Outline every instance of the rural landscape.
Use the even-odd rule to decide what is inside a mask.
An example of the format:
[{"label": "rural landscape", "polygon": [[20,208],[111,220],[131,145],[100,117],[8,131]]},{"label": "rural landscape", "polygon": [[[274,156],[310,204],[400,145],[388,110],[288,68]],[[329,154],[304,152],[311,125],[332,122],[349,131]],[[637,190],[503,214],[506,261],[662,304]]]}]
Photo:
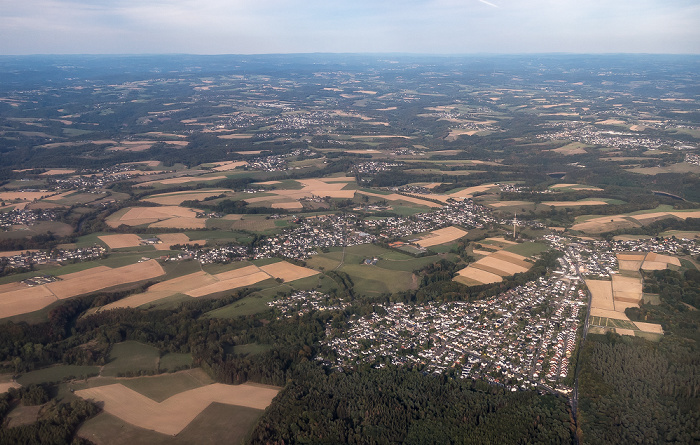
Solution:
[{"label": "rural landscape", "polygon": [[697,56],[625,55],[441,56],[308,54],[252,56],[0,56],[0,443],[113,444],[466,443],[696,443],[700,441],[700,61]]}]

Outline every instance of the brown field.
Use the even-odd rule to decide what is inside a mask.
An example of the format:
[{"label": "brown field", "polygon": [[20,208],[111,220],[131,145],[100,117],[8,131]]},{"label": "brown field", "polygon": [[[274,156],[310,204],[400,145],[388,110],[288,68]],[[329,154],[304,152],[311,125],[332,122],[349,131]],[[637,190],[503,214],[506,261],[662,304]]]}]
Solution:
[{"label": "brown field", "polygon": [[598,191],[603,190],[597,187],[589,186],[581,184],[570,184],[566,183],[568,184],[555,184],[551,186],[550,185],[550,189],[563,188],[571,188],[576,190],[589,191],[587,190],[594,191]]},{"label": "brown field", "polygon": [[650,271],[661,270],[667,269],[668,265],[669,264],[665,262],[653,261],[644,261],[644,263],[639,267],[642,269],[646,271]]},{"label": "brown field", "polygon": [[646,253],[626,253],[628,254],[621,253],[617,253],[616,256],[618,260],[637,261],[642,261],[645,259]]},{"label": "brown field", "polygon": [[650,332],[655,333],[662,334],[664,333],[661,325],[659,324],[648,323],[642,322],[633,322],[641,331],[646,332]]},{"label": "brown field", "polygon": [[41,309],[57,301],[57,298],[44,286],[38,286],[30,287],[17,283],[20,287],[15,286],[15,282],[8,285],[4,285],[0,286],[0,317],[4,318],[36,311]]},{"label": "brown field", "polygon": [[590,315],[593,316],[603,317],[621,320],[625,320],[630,321],[628,317],[626,316],[624,312],[620,312],[608,309],[597,308],[595,307],[591,307]]},{"label": "brown field", "polygon": [[651,252],[646,255],[646,261],[656,262],[660,262],[674,265],[680,267],[681,265],[680,260],[677,258],[672,256],[666,255]]},{"label": "brown field", "polygon": [[581,206],[604,205],[608,205],[608,203],[604,201],[596,201],[593,200],[589,201],[552,201],[542,202],[543,205],[558,207],[563,206]]},{"label": "brown field", "polygon": [[183,202],[189,200],[202,200],[212,196],[216,196],[232,191],[225,189],[217,189],[213,190],[202,190],[194,192],[177,192],[154,195],[144,198],[142,200],[162,205],[171,206],[178,206]]},{"label": "brown field", "polygon": [[516,265],[529,269],[532,265],[532,263],[527,262],[526,257],[511,252],[503,251],[499,251],[491,254],[492,257],[504,260]]},{"label": "brown field", "polygon": [[[334,177],[332,178],[317,178],[303,179],[297,180],[303,187],[297,190],[278,189],[269,191],[270,195],[246,199],[247,203],[265,202],[269,203],[273,208],[282,208],[295,209],[302,208],[298,200],[302,198],[307,198],[315,196],[348,199],[352,199],[355,195],[356,190],[343,190],[346,185],[355,181],[354,177]],[[276,181],[266,181],[257,184],[266,185],[280,182]]]},{"label": "brown field", "polygon": [[612,286],[613,294],[615,299],[620,298],[632,299],[638,302],[642,297],[642,284],[641,277],[634,277],[636,278],[622,276],[618,274],[612,275]]},{"label": "brown field", "polygon": [[591,308],[597,308],[611,311],[615,311],[615,306],[613,296],[612,284],[610,281],[594,280],[586,280],[585,283],[592,295]]},{"label": "brown field", "polygon": [[600,121],[596,122],[596,124],[605,125],[624,125],[625,123],[624,121],[615,119],[606,119],[608,120]]},{"label": "brown field", "polygon": [[113,249],[131,247],[139,246],[141,243],[141,239],[138,235],[132,234],[118,234],[114,235],[105,235],[97,237],[102,241],[107,244],[109,248]]},{"label": "brown field", "polygon": [[181,229],[201,229],[206,228],[206,218],[201,218],[191,217],[189,218],[174,218],[165,220],[150,224],[149,227],[158,228]]},{"label": "brown field", "polygon": [[152,227],[193,228],[204,228],[206,223],[206,218],[196,218],[196,211],[192,209],[174,206],[162,206],[158,207],[132,207],[119,218],[109,217],[106,223],[112,227],[117,227],[122,224],[133,226],[145,224],[152,224]]},{"label": "brown field", "polygon": [[[84,274],[77,277],[73,274],[61,276],[62,280],[43,285],[52,292],[58,299],[65,299],[80,295],[123,284],[136,282],[151,279],[165,274],[165,272],[157,261],[153,260],[112,269],[95,271],[102,268],[94,268],[82,272],[96,271],[89,274]],[[70,278],[65,279],[70,275]]]},{"label": "brown field", "polygon": [[[442,205],[433,202],[418,198],[400,195],[395,193],[384,195],[381,194],[362,191],[358,191],[358,193],[365,195],[387,200],[388,201],[401,201],[408,202],[425,206],[430,207],[439,207]],[[430,195],[431,198],[436,199],[441,199],[440,196],[442,195]]]},{"label": "brown field", "polygon": [[[620,270],[629,271],[638,271],[642,266],[642,261],[619,260],[618,261],[619,268]],[[665,269],[665,264],[664,267]]]},{"label": "brown field", "polygon": [[215,171],[227,171],[232,170],[240,166],[247,165],[248,165],[248,162],[244,161],[232,161],[230,162],[226,162],[221,164],[214,168],[212,169]]},{"label": "brown field", "polygon": [[608,216],[594,218],[580,223],[574,224],[570,229],[591,233],[600,233],[614,230],[622,228],[637,227],[639,223],[632,222],[624,216],[618,215]]},{"label": "brown field", "polygon": [[31,201],[40,199],[56,194],[56,192],[48,191],[26,192],[5,191],[0,193],[0,200],[8,201],[17,200]]},{"label": "brown field", "polygon": [[584,148],[585,144],[575,142],[552,150],[550,150],[554,152],[559,153],[566,155],[586,154],[586,150]]},{"label": "brown field", "polygon": [[473,249],[473,253],[477,255],[487,256],[492,254],[494,252],[487,251],[485,250]]},{"label": "brown field", "polygon": [[495,202],[486,204],[486,205],[497,208],[503,207],[516,206],[521,206],[532,205],[533,203],[534,202],[524,201],[498,201],[500,202]]},{"label": "brown field", "polygon": [[[222,139],[245,139],[252,138],[254,134],[229,134],[227,135],[219,135],[218,137]],[[239,153],[251,153],[249,152],[236,152]],[[258,151],[254,154],[256,154],[260,153],[260,151]]]},{"label": "brown field", "polygon": [[207,242],[204,240],[191,241],[188,236],[183,233],[171,233],[169,234],[158,234],[157,238],[161,240],[162,244],[156,244],[155,246],[156,250],[169,250],[171,245],[182,244],[196,244],[203,245]]},{"label": "brown field", "polygon": [[10,251],[0,252],[0,258],[12,257],[13,256],[22,254],[28,252],[37,252],[40,250],[36,249],[27,249],[29,250],[14,251]]},{"label": "brown field", "polygon": [[227,177],[225,176],[205,176],[201,177],[185,176],[180,177],[165,179],[149,181],[137,184],[135,185],[139,187],[143,187],[152,185],[157,184],[169,185],[176,184],[182,184],[190,182],[201,182],[224,179]]},{"label": "brown field", "polygon": [[416,243],[422,247],[428,247],[451,242],[467,235],[467,232],[459,228],[452,226],[429,232],[422,240]]},{"label": "brown field", "polygon": [[[503,280],[501,276],[473,267],[469,266],[468,267],[458,272],[458,275],[466,278],[472,280],[485,284],[500,282]],[[457,276],[455,280],[459,281]]]},{"label": "brown field", "polygon": [[0,383],[0,394],[7,392],[8,392],[10,388],[17,388],[21,387],[21,385],[15,382],[4,382]]},{"label": "brown field", "polygon": [[304,206],[300,203],[302,202],[295,201],[294,202],[290,202],[272,203],[270,208],[291,209],[300,209]]},{"label": "brown field", "polygon": [[170,435],[176,435],[181,431],[199,414],[207,407],[214,402],[247,407],[264,410],[278,393],[280,389],[266,386],[252,384],[228,385],[217,383],[182,392],[159,403],[121,384],[115,384],[79,390],[75,394],[87,400],[91,400],[102,403],[105,411],[133,425]]},{"label": "brown field", "polygon": [[185,292],[188,295],[195,298],[213,294],[251,285],[265,280],[270,278],[270,276],[264,272],[258,270],[258,271],[233,279],[223,280],[200,288]]},{"label": "brown field", "polygon": [[474,265],[483,265],[498,269],[505,273],[503,275],[512,275],[516,273],[520,273],[529,270],[529,267],[524,267],[513,263],[507,260],[498,258],[493,256],[494,255],[490,255],[477,261]]},{"label": "brown field", "polygon": [[285,261],[279,262],[260,267],[261,270],[276,278],[280,278],[287,282],[315,275],[319,273],[315,270],[295,265]]},{"label": "brown field", "polygon": [[51,169],[41,174],[40,176],[63,175],[66,174],[71,174],[75,172],[77,170],[73,169]]}]

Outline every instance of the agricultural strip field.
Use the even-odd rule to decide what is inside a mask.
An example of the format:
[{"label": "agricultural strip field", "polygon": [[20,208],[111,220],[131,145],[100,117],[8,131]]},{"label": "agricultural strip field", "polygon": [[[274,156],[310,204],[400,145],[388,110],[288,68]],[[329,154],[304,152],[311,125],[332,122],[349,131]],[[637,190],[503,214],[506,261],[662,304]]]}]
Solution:
[{"label": "agricultural strip field", "polygon": [[248,286],[273,278],[280,278],[285,281],[292,281],[318,274],[315,270],[294,265],[285,261],[281,261],[263,266],[251,265],[216,274],[211,274],[204,271],[199,271],[155,284],[142,293],[132,295],[104,306],[101,310],[107,310],[115,308],[137,307],[152,303],[179,294],[183,294],[193,298],[197,298]]},{"label": "agricultural strip field", "polygon": [[585,280],[586,284],[592,296],[591,308],[598,308],[610,311],[615,311],[615,306],[613,298],[612,281],[594,280]]},{"label": "agricultural strip field", "polygon": [[459,228],[452,226],[448,227],[432,231],[427,234],[419,241],[415,243],[422,247],[429,247],[454,241],[468,234],[467,232]]},{"label": "agricultural strip field", "polygon": [[475,281],[481,284],[488,284],[502,281],[502,277],[508,276],[529,270],[532,264],[526,261],[526,257],[510,252],[502,251],[499,251],[489,254],[466,267],[458,272],[458,276],[453,280],[469,285]]},{"label": "agricultural strip field", "polygon": [[103,403],[103,410],[133,425],[173,436],[179,433],[213,402],[241,406],[263,410],[268,406],[280,390],[276,388],[248,383],[237,385],[228,385],[216,383],[182,392],[159,403],[121,384],[115,384],[79,390],[75,394],[85,399]]},{"label": "agricultural strip field", "polygon": [[117,234],[115,235],[104,235],[97,237],[102,241],[111,249],[123,248],[141,246],[141,239],[138,235],[132,234]]},{"label": "agricultural strip field", "polygon": [[162,205],[171,206],[179,206],[182,202],[190,200],[202,200],[209,197],[217,196],[233,191],[226,189],[201,189],[203,190],[180,192],[176,192],[153,195],[142,199],[142,200]]},{"label": "agricultural strip field", "polygon": [[0,285],[0,314],[5,317],[28,313],[41,309],[60,299],[65,299],[97,291],[115,286],[151,279],[165,274],[165,272],[157,261],[150,260],[145,262],[116,268],[101,266],[60,276],[60,280],[37,286],[30,287],[21,283],[12,283],[5,285]]},{"label": "agricultural strip field", "polygon": [[153,227],[186,228],[205,228],[206,222],[206,218],[196,218],[197,210],[175,206],[161,206],[159,207],[134,207],[130,208],[123,214],[120,212],[110,216],[106,221],[108,225],[115,228],[123,224],[130,226],[136,226],[149,224]]}]

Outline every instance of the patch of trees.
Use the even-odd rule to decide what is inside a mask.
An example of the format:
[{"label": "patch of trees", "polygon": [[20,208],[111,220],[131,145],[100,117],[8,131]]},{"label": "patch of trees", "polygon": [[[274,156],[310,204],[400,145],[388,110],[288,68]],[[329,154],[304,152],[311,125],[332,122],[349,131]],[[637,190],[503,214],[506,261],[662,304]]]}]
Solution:
[{"label": "patch of trees", "polygon": [[328,375],[320,368],[305,364],[294,374],[294,378],[266,411],[252,435],[251,443],[415,443],[572,443],[573,433],[571,418],[564,399],[551,396],[539,396],[533,392],[508,392],[504,389],[476,381],[430,376],[413,370],[392,367],[385,369],[346,373],[333,372]]},{"label": "patch of trees", "polygon": [[581,368],[579,379],[579,420],[583,442],[592,444],[605,443],[697,443],[700,439],[700,431],[697,427],[700,421],[700,355],[696,344],[675,338],[663,338],[659,344],[639,338],[609,333],[605,335],[589,334],[582,349]]},{"label": "patch of trees", "polygon": [[83,400],[76,400],[68,404],[51,404],[45,408],[41,417],[36,423],[9,428],[0,428],[0,444],[15,444],[38,445],[89,444],[90,442],[83,439],[74,438],[74,434],[81,423],[100,412],[95,405]]}]

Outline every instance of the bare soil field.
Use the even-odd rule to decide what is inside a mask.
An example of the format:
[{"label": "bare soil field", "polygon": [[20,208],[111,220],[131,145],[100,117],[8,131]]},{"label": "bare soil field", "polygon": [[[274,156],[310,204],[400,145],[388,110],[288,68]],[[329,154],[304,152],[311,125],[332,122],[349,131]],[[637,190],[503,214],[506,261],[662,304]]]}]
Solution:
[{"label": "bare soil field", "polygon": [[295,265],[285,261],[279,262],[260,267],[261,270],[276,278],[280,278],[287,282],[315,275],[320,272],[307,268]]},{"label": "bare soil field", "polygon": [[497,258],[491,255],[477,261],[475,264],[479,264],[495,268],[502,271],[506,275],[510,275],[527,271],[530,267],[524,267],[513,263],[507,260]]},{"label": "bare soil field", "polygon": [[[43,285],[52,292],[57,298],[62,299],[70,298],[75,296],[92,292],[118,285],[151,279],[165,274],[165,272],[157,261],[153,260],[112,269],[95,271],[103,268],[95,268],[73,274],[67,279],[68,275],[61,276],[62,280]],[[75,275],[90,271],[94,271],[91,274]]]},{"label": "bare soil field", "polygon": [[206,228],[206,218],[201,218],[191,217],[183,218],[173,218],[160,221],[150,224],[149,227],[158,228],[181,229],[201,229]]},{"label": "bare soil field", "polygon": [[616,256],[618,260],[627,261],[642,261],[645,259],[646,253],[617,253]]},{"label": "bare soil field", "polygon": [[[622,272],[622,270],[627,271],[638,271],[642,266],[642,261],[619,260],[618,261],[619,268]],[[664,263],[664,267],[665,269],[665,265]]]},{"label": "bare soil field", "polygon": [[677,258],[669,255],[665,255],[652,252],[649,252],[646,256],[645,262],[660,262],[674,265],[680,267],[681,265],[680,260]]},{"label": "bare soil field", "polygon": [[526,257],[511,252],[503,251],[499,251],[489,255],[494,258],[501,259],[518,266],[528,269],[532,267],[532,263],[526,262]]},{"label": "bare soil field", "polygon": [[661,325],[657,324],[641,322],[633,322],[641,331],[645,332],[649,332],[653,333],[662,334],[664,333]]},{"label": "bare soil field", "polygon": [[154,195],[144,198],[142,200],[162,205],[171,206],[179,206],[182,202],[190,200],[202,200],[209,197],[221,195],[221,194],[232,191],[225,189],[211,189],[207,190],[200,190],[193,192],[177,192]]},{"label": "bare soil field", "polygon": [[18,388],[22,386],[18,383],[14,382],[0,382],[0,394],[4,393],[9,391],[10,388]]},{"label": "bare soil field", "polygon": [[605,309],[596,307],[591,307],[590,315],[593,316],[603,317],[621,320],[625,320],[630,321],[628,317],[626,316],[624,312],[620,312],[609,309]]},{"label": "bare soil field", "polygon": [[109,248],[113,249],[139,246],[141,243],[141,239],[138,235],[132,234],[116,234],[114,235],[107,235],[99,236],[98,238],[105,243],[106,243]]},{"label": "bare soil field", "polygon": [[105,221],[112,227],[117,227],[123,224],[131,226],[136,226],[145,224],[149,224],[153,227],[178,228],[186,229],[189,228],[204,228],[206,225],[206,218],[196,218],[196,210],[192,209],[175,206],[160,206],[158,207],[133,207],[121,215],[117,214],[111,216]]},{"label": "bare soil field", "polygon": [[427,247],[452,242],[468,234],[467,232],[459,228],[452,226],[430,232],[421,239],[417,244],[422,247]]},{"label": "bare soil field", "polygon": [[622,276],[618,274],[612,275],[612,284],[613,294],[615,299],[619,298],[632,299],[639,301],[642,297],[642,284],[641,277],[634,278]]},{"label": "bare soil field", "polygon": [[595,308],[610,311],[615,311],[615,306],[613,296],[612,281],[594,280],[585,280],[586,285],[591,293],[592,297],[591,308]]},{"label": "bare soil field", "polygon": [[619,215],[599,217],[572,225],[571,229],[590,233],[599,233],[606,232],[622,228],[638,227],[640,223],[633,222],[628,219],[628,217]]},{"label": "bare soil field", "polygon": [[568,188],[584,191],[600,191],[603,190],[597,187],[594,187],[581,184],[555,184],[549,187],[551,188],[549,189]]},{"label": "bare soil field", "polygon": [[583,206],[604,205],[608,205],[608,202],[602,201],[590,200],[592,201],[552,201],[542,202],[543,205],[558,207],[567,206],[571,207],[574,206]]},{"label": "bare soil field", "polygon": [[[473,267],[469,266],[468,267],[458,272],[458,275],[466,278],[472,280],[476,281],[483,284],[487,284],[494,283],[503,281],[501,276]],[[458,278],[456,276],[455,280],[460,281],[456,279]]]},{"label": "bare soil field", "polygon": [[182,392],[159,403],[118,383],[115,384],[79,390],[75,394],[87,400],[91,400],[102,403],[105,411],[131,424],[147,429],[170,435],[176,435],[186,427],[197,415],[214,402],[260,409],[265,409],[279,392],[278,388],[250,384],[228,385],[217,383]]},{"label": "bare soil field", "polygon": [[26,201],[30,201],[37,200],[57,194],[56,192],[48,191],[24,192],[10,191],[4,191],[0,193],[0,200],[7,201],[19,200]]},{"label": "bare soil field", "polygon": [[190,176],[184,176],[180,177],[157,180],[149,181],[136,184],[137,187],[144,187],[156,184],[170,185],[175,184],[182,184],[190,182],[201,182],[224,179],[227,177],[222,175],[220,176],[200,176],[196,177]]},{"label": "bare soil field", "polygon": [[273,203],[271,204],[271,208],[289,209],[302,209],[303,205],[299,202],[297,201],[293,201],[295,202],[289,202]]},{"label": "bare soil field", "polygon": [[73,169],[50,169],[40,175],[41,176],[47,176],[60,175],[71,174],[75,172],[77,170]]},{"label": "bare soil field", "polygon": [[524,206],[533,204],[533,202],[525,201],[500,201],[496,202],[485,204],[491,207],[499,208],[501,207],[520,206]]},{"label": "bare soil field", "polygon": [[[384,195],[381,194],[362,191],[358,191],[358,193],[365,195],[374,197],[384,199],[388,201],[401,201],[408,202],[434,208],[439,207],[442,205],[433,202],[418,198],[400,195],[395,193]],[[433,199],[438,199],[443,200],[439,197],[442,195],[429,195]],[[445,202],[447,199],[445,197]]]},{"label": "bare soil field", "polygon": [[58,300],[48,289],[43,286],[28,287],[21,284],[25,288],[18,288],[14,286],[7,288],[11,285],[2,285],[0,288],[0,317],[4,318],[36,311],[42,309]]},{"label": "bare soil field", "polygon": [[156,250],[169,250],[171,245],[182,244],[198,244],[202,246],[206,244],[206,240],[191,240],[186,234],[182,233],[170,233],[168,234],[158,234],[157,238],[161,240],[161,244],[154,244]]},{"label": "bare soil field", "polygon": [[270,278],[270,276],[264,272],[258,271],[233,279],[223,280],[200,288],[185,292],[188,295],[195,298],[213,294],[251,285],[265,280]]},{"label": "bare soil field", "polygon": [[29,250],[9,251],[0,252],[0,258],[4,258],[11,257],[18,255],[20,255],[27,252],[37,252],[40,250],[36,249],[27,249]]},{"label": "bare soil field", "polygon": [[214,171],[229,171],[234,169],[240,166],[248,165],[248,161],[232,161],[230,162],[226,162],[222,163],[216,167],[213,168]]}]

